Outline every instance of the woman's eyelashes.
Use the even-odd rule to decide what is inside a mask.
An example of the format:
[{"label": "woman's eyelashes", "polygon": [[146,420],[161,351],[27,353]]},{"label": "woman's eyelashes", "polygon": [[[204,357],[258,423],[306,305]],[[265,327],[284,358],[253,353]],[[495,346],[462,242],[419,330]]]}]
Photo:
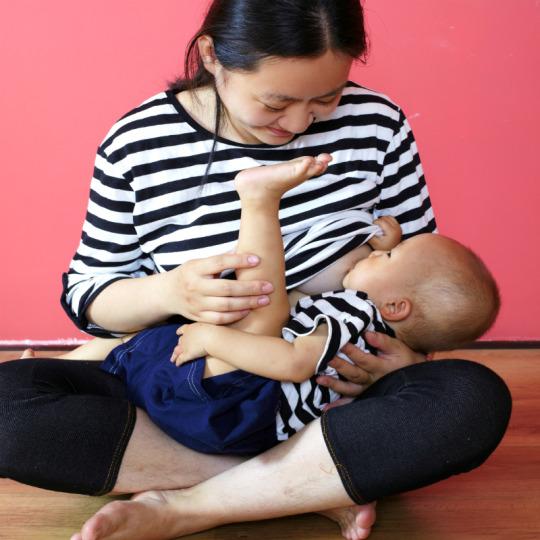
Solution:
[{"label": "woman's eyelashes", "polygon": [[272,112],[280,112],[285,110],[286,108],[287,107],[275,108],[277,107],[272,107],[266,104],[263,104],[266,109]]},{"label": "woman's eyelashes", "polygon": [[[261,103],[268,111],[275,112],[281,112],[287,109],[287,105],[279,107],[274,107],[265,103]],[[338,96],[333,96],[332,99],[325,101],[319,101],[317,100],[313,102],[316,104],[322,106],[328,106],[333,105],[335,101]]]}]

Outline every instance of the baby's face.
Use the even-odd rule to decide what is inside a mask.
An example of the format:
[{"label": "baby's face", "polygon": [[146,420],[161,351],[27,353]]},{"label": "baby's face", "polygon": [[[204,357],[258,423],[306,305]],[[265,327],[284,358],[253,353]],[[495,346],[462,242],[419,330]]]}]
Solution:
[{"label": "baby's face", "polygon": [[345,288],[366,292],[371,299],[377,304],[384,301],[387,296],[396,294],[405,295],[410,283],[416,278],[421,279],[422,271],[434,255],[433,248],[441,241],[439,236],[431,234],[421,234],[404,241],[390,251],[374,251],[366,258],[359,261],[346,275],[342,283]]}]

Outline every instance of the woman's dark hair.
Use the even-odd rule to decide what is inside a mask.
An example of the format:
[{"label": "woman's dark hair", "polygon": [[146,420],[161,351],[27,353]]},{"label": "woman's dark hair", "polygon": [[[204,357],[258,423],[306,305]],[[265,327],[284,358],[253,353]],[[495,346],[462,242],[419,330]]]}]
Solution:
[{"label": "woman's dark hair", "polygon": [[[214,76],[207,71],[200,56],[196,40],[205,34],[212,38],[216,58],[226,70],[248,72],[256,70],[260,61],[269,57],[319,57],[329,50],[346,54],[356,59],[363,60],[367,51],[367,39],[364,27],[363,11],[360,0],[213,0],[200,29],[189,43],[185,56],[184,75],[168,86],[171,91],[193,90],[205,86],[215,86]],[[214,143],[205,177],[207,176],[218,137],[224,107],[215,91],[217,105],[214,134]]]}]

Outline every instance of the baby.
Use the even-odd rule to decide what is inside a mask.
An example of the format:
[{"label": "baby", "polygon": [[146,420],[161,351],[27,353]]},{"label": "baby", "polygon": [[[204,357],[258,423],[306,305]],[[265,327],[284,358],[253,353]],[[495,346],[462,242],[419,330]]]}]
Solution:
[{"label": "baby", "polygon": [[367,330],[387,333],[401,340],[414,350],[428,352],[455,348],[475,340],[485,332],[495,320],[499,306],[498,288],[486,267],[475,254],[454,240],[434,234],[418,235],[400,243],[400,225],[392,218],[386,217],[376,221],[384,233],[382,237],[366,236],[368,243],[377,249],[354,265],[343,278],[343,289],[301,298],[290,313],[285,287],[283,247],[278,214],[280,200],[283,194],[309,178],[323,173],[332,159],[326,153],[315,158],[304,158],[280,165],[250,169],[239,174],[235,180],[242,207],[238,252],[256,253],[262,261],[257,267],[241,270],[237,279],[269,279],[275,285],[270,305],[251,312],[244,320],[227,327],[201,323],[161,326],[143,331],[110,352],[103,364],[104,369],[125,379],[130,399],[145,410],[160,427],[179,442],[196,450],[209,453],[252,454],[260,452],[289,437],[321,414],[325,405],[339,398],[338,394],[315,383],[319,374],[338,376],[329,363],[348,341],[364,349],[368,348],[361,335]]}]

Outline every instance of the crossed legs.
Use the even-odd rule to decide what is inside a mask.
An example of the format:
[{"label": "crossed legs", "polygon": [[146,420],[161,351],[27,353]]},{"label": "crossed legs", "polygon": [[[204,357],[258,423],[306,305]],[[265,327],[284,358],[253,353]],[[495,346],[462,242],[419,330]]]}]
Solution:
[{"label": "crossed legs", "polygon": [[342,521],[346,538],[353,540],[367,538],[375,518],[374,505],[356,506],[346,493],[323,438],[320,422],[315,421],[294,437],[269,451],[208,480],[202,484],[185,490],[146,492],[136,496],[130,501],[115,501],[105,506],[84,525],[80,533],[75,534],[71,540],[162,540],[174,538],[221,525],[233,521],[249,521],[323,510],[329,507],[352,507],[349,511],[343,513]]}]

